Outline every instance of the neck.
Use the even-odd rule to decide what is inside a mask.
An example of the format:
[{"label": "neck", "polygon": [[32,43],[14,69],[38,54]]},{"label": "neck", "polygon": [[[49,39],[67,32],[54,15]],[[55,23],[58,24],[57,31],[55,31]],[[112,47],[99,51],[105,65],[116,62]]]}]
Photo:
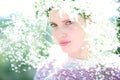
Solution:
[{"label": "neck", "polygon": [[91,53],[91,51],[90,51],[88,46],[84,46],[86,47],[82,47],[77,51],[69,54],[67,55],[73,58],[84,60],[86,60],[90,57]]}]

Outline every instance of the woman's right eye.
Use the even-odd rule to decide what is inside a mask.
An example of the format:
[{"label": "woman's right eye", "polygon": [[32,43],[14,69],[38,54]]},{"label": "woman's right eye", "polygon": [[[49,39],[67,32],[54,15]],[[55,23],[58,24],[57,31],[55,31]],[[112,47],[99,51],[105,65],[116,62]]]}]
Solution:
[{"label": "woman's right eye", "polygon": [[57,27],[57,24],[53,23],[50,24],[50,25],[52,28]]}]

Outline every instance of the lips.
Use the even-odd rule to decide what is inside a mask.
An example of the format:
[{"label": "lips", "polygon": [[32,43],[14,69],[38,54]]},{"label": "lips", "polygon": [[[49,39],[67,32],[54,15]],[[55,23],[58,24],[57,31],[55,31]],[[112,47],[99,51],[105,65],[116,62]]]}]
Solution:
[{"label": "lips", "polygon": [[62,46],[66,46],[72,41],[61,41],[60,44]]}]

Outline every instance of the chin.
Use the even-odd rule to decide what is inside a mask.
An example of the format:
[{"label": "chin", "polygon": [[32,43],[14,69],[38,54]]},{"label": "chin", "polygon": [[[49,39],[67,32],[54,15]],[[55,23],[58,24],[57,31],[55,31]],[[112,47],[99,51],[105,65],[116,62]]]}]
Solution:
[{"label": "chin", "polygon": [[61,46],[61,49],[64,50],[62,51],[66,53],[70,53],[74,52],[74,49],[68,46]]},{"label": "chin", "polygon": [[70,50],[70,48],[68,49],[63,49],[62,48],[63,52],[68,53],[72,53],[74,51]]}]

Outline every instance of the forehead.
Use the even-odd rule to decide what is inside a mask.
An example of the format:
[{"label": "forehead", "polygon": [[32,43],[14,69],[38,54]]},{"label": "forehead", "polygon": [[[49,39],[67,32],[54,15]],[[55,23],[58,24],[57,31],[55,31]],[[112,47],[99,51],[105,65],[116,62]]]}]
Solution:
[{"label": "forehead", "polygon": [[70,16],[65,12],[61,10],[52,10],[52,12],[51,10],[49,15],[50,17],[50,21],[62,20],[66,19],[70,19]]},{"label": "forehead", "polygon": [[53,10],[49,12],[51,13],[49,15],[50,19],[50,22],[55,22],[56,23],[63,22],[67,20],[70,20],[81,23],[85,23],[86,22],[83,17],[82,17],[79,15],[70,14],[64,11],[60,10]]}]

